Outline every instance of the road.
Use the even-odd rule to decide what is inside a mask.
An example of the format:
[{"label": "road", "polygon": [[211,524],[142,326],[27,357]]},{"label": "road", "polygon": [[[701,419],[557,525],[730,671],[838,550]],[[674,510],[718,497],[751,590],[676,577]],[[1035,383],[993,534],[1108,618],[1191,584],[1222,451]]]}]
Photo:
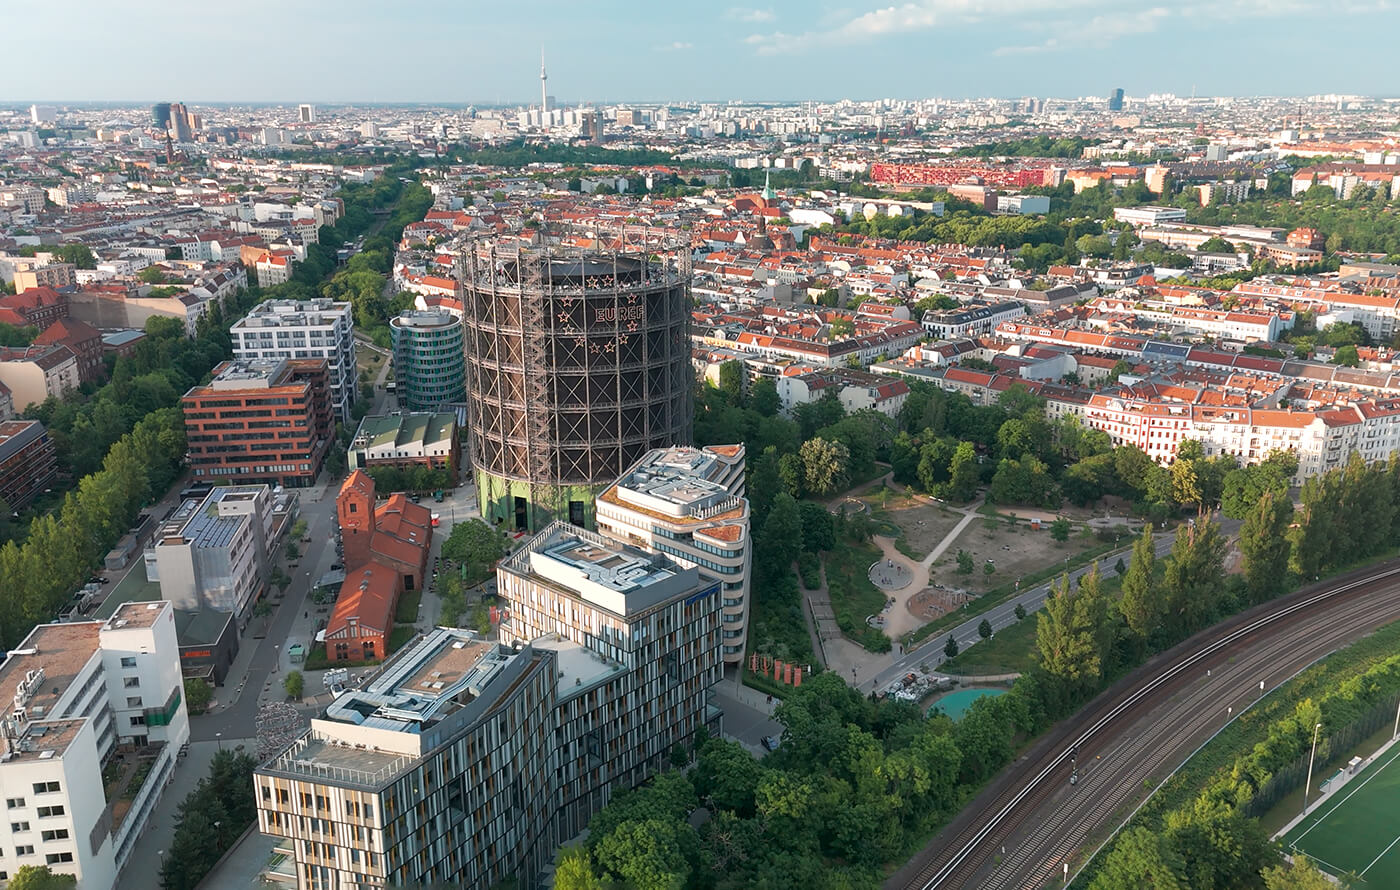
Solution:
[{"label": "road", "polygon": [[[943,648],[950,632],[958,644],[961,653],[982,641],[977,629],[984,619],[990,622],[994,632],[1016,623],[1015,607],[1022,606],[1027,614],[1041,609],[1053,581],[1033,588],[1002,604],[969,618],[953,628],[932,635],[919,646],[906,652],[894,660],[893,664],[873,677],[858,684],[856,688],[866,692],[881,690],[916,667],[927,666],[931,671],[947,659]],[[1073,583],[1098,565],[1101,573],[1111,572],[1117,559],[1130,552],[1130,548],[1107,554],[1095,562],[1070,572],[1069,577]],[[1159,532],[1154,539],[1154,548],[1158,558],[1162,558],[1170,551],[1175,537],[1173,533]],[[1222,534],[1228,537],[1238,528],[1238,520],[1222,520]]]},{"label": "road", "polygon": [[[1249,705],[1311,663],[1400,616],[1400,561],[1390,561],[1298,592],[1253,609],[1204,632],[1150,661],[1044,736],[1011,769],[1005,771],[915,858],[886,882],[886,888],[1017,890],[1060,885],[1068,863],[1070,875],[1083,864],[1088,842],[1111,831],[1156,782],[1187,759],[1201,743]],[[1077,764],[1079,781],[1071,786],[1068,778]]]},{"label": "road", "polygon": [[294,567],[288,565],[287,572],[292,579],[269,623],[264,639],[243,638],[242,646],[256,646],[242,683],[220,691],[219,699],[228,701],[227,705],[211,713],[191,720],[191,739],[197,741],[250,737],[254,735],[260,694],[281,682],[280,662],[282,647],[286,644],[299,613],[309,612],[308,597],[313,581],[321,576],[335,560],[334,542],[334,495],[328,492],[322,501],[303,500],[299,516],[308,522],[308,534],[311,540]]}]

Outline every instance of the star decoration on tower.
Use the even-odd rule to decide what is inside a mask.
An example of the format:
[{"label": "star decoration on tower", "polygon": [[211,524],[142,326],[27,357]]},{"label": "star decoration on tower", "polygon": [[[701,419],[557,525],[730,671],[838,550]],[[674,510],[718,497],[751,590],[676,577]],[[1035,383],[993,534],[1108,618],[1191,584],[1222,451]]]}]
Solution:
[{"label": "star decoration on tower", "polygon": [[629,332],[636,332],[638,328],[638,323],[634,321],[628,323],[626,327]]},{"label": "star decoration on tower", "polygon": [[557,316],[558,321],[562,324],[568,325],[571,317],[569,313],[565,312],[560,312]]}]

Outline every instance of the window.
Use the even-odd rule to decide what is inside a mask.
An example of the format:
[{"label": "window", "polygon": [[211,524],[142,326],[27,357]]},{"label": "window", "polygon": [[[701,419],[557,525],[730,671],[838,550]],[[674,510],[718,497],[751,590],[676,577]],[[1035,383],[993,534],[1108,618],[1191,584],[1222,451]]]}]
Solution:
[{"label": "window", "polygon": [[142,726],[146,725],[145,716],[143,715],[130,716],[130,726]]},{"label": "window", "polygon": [[124,688],[139,688],[140,684],[140,677],[124,677],[123,682]]},{"label": "window", "polygon": [[23,821],[19,822],[11,822],[11,828],[12,832],[26,832],[30,830],[30,825],[28,821]]},{"label": "window", "polygon": [[60,853],[52,853],[46,855],[46,862],[51,865],[62,863],[71,863],[73,860],[73,854],[70,852],[64,852]]},{"label": "window", "polygon": [[142,698],[138,696],[134,697],[127,697],[126,702],[127,707],[131,708],[142,707]]},{"label": "window", "polygon": [[41,838],[45,841],[51,841],[65,839],[69,839],[69,831],[66,829],[57,829],[53,830],[45,830],[41,832]]},{"label": "window", "polygon": [[37,814],[40,818],[62,816],[65,814],[65,808],[61,805],[38,807]]},{"label": "window", "polygon": [[136,658],[133,656],[128,656],[126,657],[122,657],[120,661],[120,666],[123,668],[136,668]]},{"label": "window", "polygon": [[357,513],[357,504],[353,501],[348,504],[348,512],[352,513]]},{"label": "window", "polygon": [[35,794],[48,793],[55,793],[61,791],[60,783],[56,781],[51,781],[47,782],[39,782],[33,784],[33,790]]},{"label": "window", "polygon": [[25,805],[25,800],[22,798],[10,798],[6,800],[6,805],[8,809],[21,808]]},{"label": "window", "polygon": [[34,854],[34,849],[32,845],[18,845],[15,849],[15,853],[17,857],[21,857]]}]

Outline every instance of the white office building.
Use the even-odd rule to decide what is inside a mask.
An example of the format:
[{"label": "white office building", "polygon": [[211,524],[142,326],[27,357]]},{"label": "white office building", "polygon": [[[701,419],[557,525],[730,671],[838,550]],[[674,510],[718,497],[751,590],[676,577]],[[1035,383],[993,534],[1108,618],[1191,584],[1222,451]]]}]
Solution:
[{"label": "white office building", "polygon": [[599,530],[621,541],[670,556],[682,566],[696,568],[721,581],[721,627],[722,655],[726,664],[740,664],[745,652],[752,553],[749,506],[745,494],[745,452],[742,445],[721,445],[702,448],[678,447],[651,450],[596,500],[596,522]]},{"label": "white office building", "polygon": [[[5,818],[0,821],[0,880],[6,880],[22,865],[47,866],[54,872],[75,875],[82,890],[110,890],[130,858],[136,842],[146,827],[189,734],[173,608],[167,601],[125,603],[106,621],[39,625],[0,665],[0,691],[13,697],[13,707],[0,724],[0,794],[5,800]],[[113,784],[104,775],[122,776]]]},{"label": "white office building", "polygon": [[147,580],[160,582],[161,596],[180,610],[197,611],[204,609],[233,613],[241,619],[248,615],[267,582],[272,560],[269,556],[278,527],[271,489],[266,485],[216,487],[204,497],[186,500],[156,533],[152,546],[145,552]]},{"label": "white office building", "polygon": [[323,358],[327,360],[330,382],[332,407],[340,421],[348,423],[357,390],[351,303],[320,299],[310,301],[272,300],[259,304],[246,316],[232,326],[230,333],[236,357],[247,360],[270,360],[292,358]]}]

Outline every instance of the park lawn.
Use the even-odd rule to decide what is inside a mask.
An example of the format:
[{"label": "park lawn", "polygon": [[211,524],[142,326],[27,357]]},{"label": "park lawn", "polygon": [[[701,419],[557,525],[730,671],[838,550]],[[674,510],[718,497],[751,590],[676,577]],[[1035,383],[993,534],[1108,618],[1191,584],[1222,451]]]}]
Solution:
[{"label": "park lawn", "polygon": [[1037,665],[1036,640],[1036,629],[1037,621],[1035,613],[1030,613],[1023,619],[995,633],[991,639],[978,642],[953,659],[944,662],[938,671],[954,675],[973,676],[1028,672]]},{"label": "park lawn", "polygon": [[868,572],[871,565],[883,557],[881,551],[871,543],[860,544],[847,540],[839,540],[833,550],[826,555],[826,576],[832,608],[838,625],[845,636],[872,652],[886,652],[892,647],[891,640],[881,631],[866,624],[867,617],[878,614],[883,610],[887,597],[869,579]]},{"label": "park lawn", "polygon": [[930,501],[926,497],[905,495],[882,488],[860,499],[873,507],[872,519],[889,523],[899,529],[899,550],[915,560],[920,560],[935,548],[961,519],[962,515]]},{"label": "park lawn", "polygon": [[398,624],[412,624],[417,621],[418,610],[422,594],[422,590],[404,591],[400,597],[397,604],[394,621]]}]

